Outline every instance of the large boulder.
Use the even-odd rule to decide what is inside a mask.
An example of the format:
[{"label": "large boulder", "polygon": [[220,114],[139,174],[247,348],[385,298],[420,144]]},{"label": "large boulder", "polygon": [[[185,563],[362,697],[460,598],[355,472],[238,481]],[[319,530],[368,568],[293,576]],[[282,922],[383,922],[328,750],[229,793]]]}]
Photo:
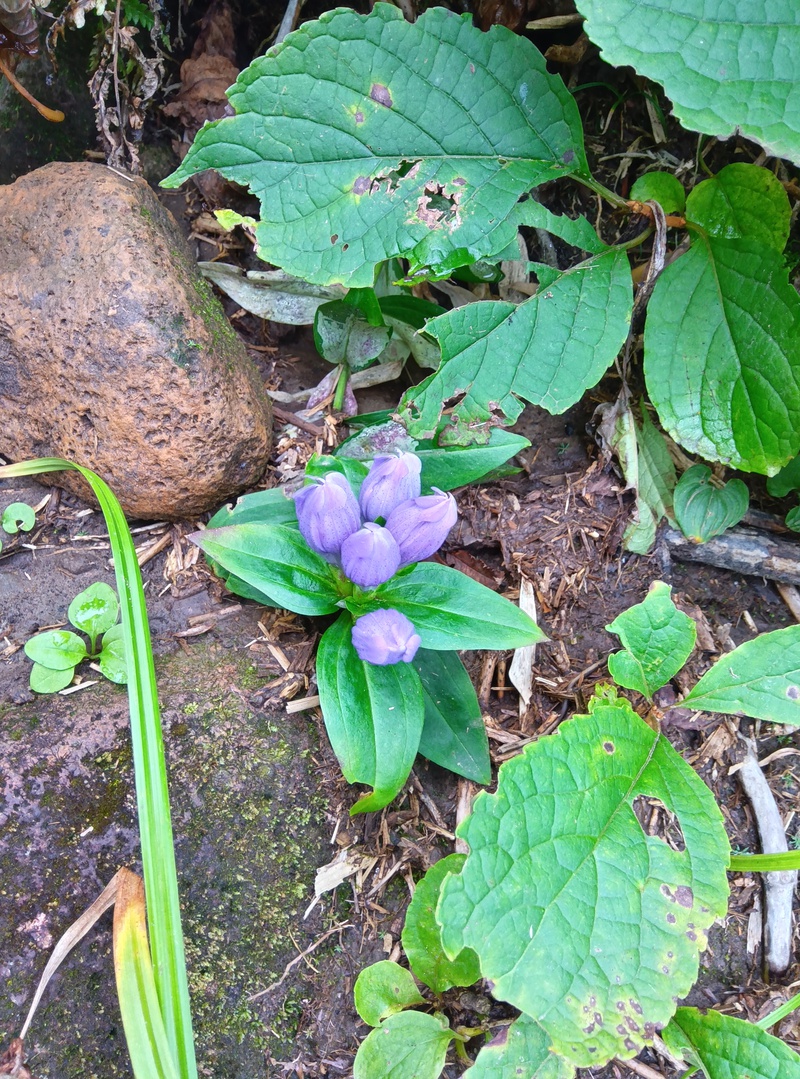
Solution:
[{"label": "large boulder", "polygon": [[[52,163],[0,189],[0,453],[14,461],[41,456],[63,456],[94,469],[109,482],[129,515],[145,519],[179,518],[202,513],[253,485],[264,471],[271,444],[271,408],[260,377],[206,282],[200,277],[177,224],[146,183],[91,163]],[[60,473],[51,480],[86,496],[87,489],[75,473]]]}]

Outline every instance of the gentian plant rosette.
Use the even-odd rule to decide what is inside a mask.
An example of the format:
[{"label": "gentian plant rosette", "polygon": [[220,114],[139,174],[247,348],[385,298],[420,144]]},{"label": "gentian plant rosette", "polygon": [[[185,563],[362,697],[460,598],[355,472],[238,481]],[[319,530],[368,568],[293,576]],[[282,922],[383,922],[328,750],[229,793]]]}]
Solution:
[{"label": "gentian plant rosette", "polygon": [[347,781],[373,788],[354,805],[352,813],[377,810],[388,804],[404,785],[418,752],[438,764],[482,784],[491,779],[487,737],[475,692],[457,652],[466,649],[513,649],[545,639],[536,624],[515,605],[451,567],[426,560],[440,549],[458,516],[454,496],[426,483],[424,463],[414,453],[377,456],[369,465],[349,458],[313,458],[306,469],[306,483],[290,500],[280,491],[256,492],[233,510],[222,510],[194,538],[233,592],[304,615],[339,615],[322,635],[317,654],[317,683],[326,730]]}]

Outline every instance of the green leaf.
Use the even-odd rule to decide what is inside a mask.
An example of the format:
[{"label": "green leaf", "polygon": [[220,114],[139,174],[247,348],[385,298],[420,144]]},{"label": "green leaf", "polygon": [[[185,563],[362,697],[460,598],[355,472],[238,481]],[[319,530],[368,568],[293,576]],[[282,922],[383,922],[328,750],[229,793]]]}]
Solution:
[{"label": "green leaf", "polygon": [[609,672],[618,684],[637,691],[649,699],[679,671],[693,650],[696,638],[696,625],[690,617],[676,608],[671,598],[671,587],[657,580],[652,585],[644,601],[620,614],[606,629],[619,636],[625,650],[610,655],[608,659]]},{"label": "green leaf", "polygon": [[598,254],[608,250],[608,246],[599,238],[594,228],[586,218],[580,217],[573,219],[554,213],[533,198],[529,198],[519,204],[515,215],[517,224],[535,228],[541,228],[559,237],[572,246],[593,254]]},{"label": "green leaf", "polygon": [[314,323],[314,340],[319,353],[331,364],[347,364],[354,370],[359,370],[370,365],[387,347],[392,331],[387,325],[375,325],[368,321],[362,309],[344,300],[334,300],[321,305],[316,312]]},{"label": "green leaf", "polygon": [[694,1008],[683,1007],[678,1009],[673,1019],[661,1034],[671,1051],[700,1067],[708,1079],[800,1079],[800,1056],[779,1039],[767,1033],[756,1025],[712,1010],[702,1013]]},{"label": "green leaf", "polygon": [[378,3],[368,17],[340,8],[307,23],[243,72],[228,94],[236,115],[204,126],[182,164],[162,186],[175,187],[199,171],[212,167],[260,197],[262,219],[256,230],[259,257],[313,283],[372,286],[377,263],[396,256],[408,257],[414,268],[441,263],[458,250],[465,264],[493,254],[514,239],[517,227],[509,220],[518,199],[532,187],[562,175],[587,174],[578,109],[560,78],[547,73],[545,60],[529,41],[497,26],[484,35],[467,18],[433,7],[411,25],[394,6]]},{"label": "green leaf", "polygon": [[469,1074],[470,1079],[559,1079],[573,1079],[575,1072],[574,1065],[550,1052],[550,1040],[540,1025],[528,1016],[522,1015],[508,1027],[504,1027],[498,1035],[481,1049]]},{"label": "green leaf", "polygon": [[668,433],[688,451],[750,471],[773,474],[800,450],[800,298],[791,286],[780,254],[753,240],[729,241],[697,234],[689,251],[666,268],[659,278],[649,302],[644,336],[646,380],[649,394]]},{"label": "green leaf", "polygon": [[800,725],[800,625],[793,626],[759,635],[726,654],[702,677],[682,703],[687,707],[726,714],[739,714],[782,724]]},{"label": "green leaf", "polygon": [[767,489],[770,495],[777,498],[782,498],[796,490],[800,490],[800,454],[791,460],[776,474],[767,479]]},{"label": "green leaf", "polygon": [[316,667],[321,707],[330,742],[348,782],[368,784],[374,788],[372,794],[362,797],[351,810],[353,814],[377,810],[388,804],[400,790],[408,777],[419,745],[424,715],[423,695],[418,675],[410,664],[402,662],[386,666],[376,666],[361,660],[353,647],[351,639],[352,619],[345,612],[323,635],[318,648]]},{"label": "green leaf", "polygon": [[238,267],[218,262],[199,262],[198,267],[202,274],[244,309],[261,318],[287,325],[312,325],[318,308],[327,301],[340,298],[343,292],[339,286],[328,287],[311,284],[281,270],[245,272]]},{"label": "green leaf", "polygon": [[[772,854],[731,854],[729,861],[729,871],[760,872],[768,872],[800,869],[800,851],[793,850]],[[760,1025],[764,1025],[762,1020],[758,1020]]]},{"label": "green leaf", "polygon": [[579,399],[585,390],[598,382],[619,351],[627,335],[632,303],[632,285],[627,253],[613,249],[555,277],[554,282],[520,305],[496,301],[465,305],[427,323],[426,331],[436,337],[442,348],[442,364],[436,372],[404,395],[400,407],[400,417],[414,437],[430,437],[436,430],[445,400],[458,399],[448,411],[449,424],[439,441],[458,442],[475,441],[477,429],[491,424],[513,424],[527,400],[555,414],[562,412]]},{"label": "green leaf", "polygon": [[294,501],[286,496],[282,488],[273,489],[253,492],[240,497],[233,506],[227,505],[219,509],[208,522],[208,528],[213,529],[234,524],[255,523],[275,525],[297,526],[297,522]]},{"label": "green leaf", "polygon": [[749,490],[742,480],[733,478],[718,489],[709,482],[712,473],[708,466],[699,464],[688,468],[681,477],[673,493],[674,512],[677,523],[684,535],[693,543],[704,543],[737,524],[746,514],[749,504]]},{"label": "green leaf", "polygon": [[51,630],[36,635],[25,643],[24,652],[32,661],[54,670],[64,670],[73,668],[86,658],[87,653],[84,641],[69,630]]},{"label": "green leaf", "polygon": [[420,367],[435,369],[439,365],[441,357],[439,346],[422,333],[427,320],[443,313],[445,309],[437,305],[410,295],[403,294],[381,297],[380,304],[386,324],[394,330],[393,342],[401,341]]},{"label": "green leaf", "polygon": [[686,207],[686,195],[683,186],[676,176],[667,172],[654,171],[645,173],[636,180],[630,191],[630,198],[639,202],[654,201],[660,204],[666,214],[681,214]]},{"label": "green leaf", "polygon": [[389,1016],[417,1004],[426,1004],[425,998],[420,994],[410,971],[391,961],[381,961],[363,969],[358,976],[354,989],[354,998],[356,1009],[362,1020],[370,1026],[376,1027]]},{"label": "green leaf", "polygon": [[685,127],[723,138],[740,133],[764,146],[771,155],[788,158],[800,164],[800,129],[796,73],[800,66],[800,25],[794,0],[775,0],[768,4],[731,5],[722,0],[700,0],[689,4],[676,0],[650,0],[646,5],[637,0],[578,0],[578,8],[587,18],[585,28],[589,38],[601,47],[605,61],[616,66],[631,66],[642,76],[660,82],[673,104],[674,114]]},{"label": "green leaf", "polygon": [[635,427],[638,455],[638,495],[650,509],[657,524],[664,517],[673,521],[673,492],[676,485],[676,470],[664,436],[653,423],[646,407],[642,402],[641,412],[642,424]]},{"label": "green leaf", "polygon": [[103,636],[102,647],[97,663],[105,677],[118,684],[126,684],[128,676],[127,659],[123,626],[119,624],[110,628]]},{"label": "green leaf", "polygon": [[190,537],[206,554],[230,573],[271,598],[272,603],[301,614],[312,615],[330,614],[337,610],[338,593],[332,567],[308,547],[298,530],[286,526],[245,523],[193,533]]},{"label": "green leaf", "polygon": [[450,854],[435,863],[418,883],[407,911],[402,936],[402,945],[415,976],[439,995],[455,986],[469,986],[480,980],[481,973],[477,955],[468,947],[452,960],[445,955],[441,940],[441,931],[435,916],[443,880],[451,873],[459,873],[467,857],[462,854]]},{"label": "green leaf", "polygon": [[[649,728],[613,690],[590,702],[590,714],[564,722],[555,735],[539,739],[501,767],[496,795],[478,794],[471,817],[457,830],[471,850],[461,874],[446,879],[437,911],[445,950],[451,957],[467,946],[477,951],[483,976],[494,982],[493,993],[537,1020],[552,1040],[553,1050],[579,1067],[599,1066],[615,1056],[633,1058],[674,1011],[676,1000],[693,985],[709,925],[726,911],[728,844],[722,819],[711,792],[664,738]],[[646,835],[634,812],[636,797],[657,798],[679,821],[686,850],[676,851],[659,838]]]},{"label": "green leaf", "polygon": [[15,534],[21,531],[27,532],[31,531],[35,523],[35,512],[27,503],[15,502],[6,507],[0,518],[0,525],[7,534]]},{"label": "green leaf", "polygon": [[443,491],[450,491],[477,481],[506,463],[509,459],[530,446],[530,441],[517,434],[498,428],[492,428],[486,445],[439,447],[427,449],[419,447],[414,451],[422,462],[421,479],[424,493],[435,487]]},{"label": "green leaf", "polygon": [[750,238],[775,249],[779,253],[783,252],[789,236],[791,209],[788,196],[782,184],[770,170],[743,162],[735,162],[725,167],[715,176],[699,183],[689,194],[686,205],[686,219],[704,229],[710,235],[729,240]]},{"label": "green leaf", "polygon": [[424,696],[424,724],[418,752],[438,765],[485,786],[491,781],[491,767],[487,735],[480,706],[470,678],[456,652],[434,651],[420,648],[412,662],[420,677]]},{"label": "green leaf", "polygon": [[64,669],[55,669],[43,666],[39,663],[34,663],[30,675],[29,682],[31,690],[38,693],[56,693],[65,688],[73,681],[75,667],[71,666]]},{"label": "green leaf", "polygon": [[114,625],[119,613],[119,603],[114,589],[104,582],[96,582],[80,593],[72,601],[68,609],[68,618],[72,625],[90,638],[92,653],[94,650],[96,638]]},{"label": "green leaf", "polygon": [[360,492],[361,485],[369,470],[369,463],[349,456],[345,452],[335,456],[314,454],[307,463],[305,471],[306,478],[313,477],[323,477],[332,470],[344,475],[356,495]]},{"label": "green leaf", "polygon": [[421,638],[423,648],[436,650],[509,649],[539,642],[547,639],[533,620],[513,603],[451,567],[431,562],[417,563],[409,572],[400,574],[378,588],[371,598],[359,603],[359,613],[389,607],[399,610],[411,620]]},{"label": "green leaf", "polygon": [[787,513],[785,520],[786,527],[795,532],[800,532],[800,506],[796,506]]},{"label": "green leaf", "polygon": [[353,1071],[354,1079],[437,1079],[443,1069],[448,1045],[454,1035],[443,1015],[434,1016],[418,1012],[403,1012],[389,1017],[380,1027],[372,1031],[361,1045],[355,1059]]}]

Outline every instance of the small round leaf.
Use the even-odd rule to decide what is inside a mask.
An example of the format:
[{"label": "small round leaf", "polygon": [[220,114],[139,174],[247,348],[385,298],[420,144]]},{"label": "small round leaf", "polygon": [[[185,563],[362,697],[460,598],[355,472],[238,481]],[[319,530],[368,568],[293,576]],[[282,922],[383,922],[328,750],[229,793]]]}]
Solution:
[{"label": "small round leaf", "polygon": [[733,478],[720,489],[710,485],[711,470],[708,466],[699,464],[691,467],[683,474],[676,487],[673,496],[675,517],[682,532],[693,543],[705,543],[739,522],[747,511],[749,503],[749,492],[744,482]]},{"label": "small round leaf", "polygon": [[29,683],[32,691],[43,694],[58,692],[66,687],[72,682],[74,675],[74,667],[71,666],[65,669],[57,670],[43,666],[36,662],[31,671]]},{"label": "small round leaf", "polygon": [[354,999],[356,1008],[361,1018],[370,1025],[376,1027],[389,1016],[417,1004],[424,1004],[425,1000],[419,992],[410,971],[389,960],[376,963],[362,970],[357,979],[354,989]]},{"label": "small round leaf", "polygon": [[4,531],[9,534],[15,534],[19,531],[30,532],[35,525],[35,512],[27,503],[17,502],[8,506],[3,513],[0,522]]},{"label": "small round leaf", "polygon": [[638,178],[631,189],[630,198],[642,202],[650,200],[658,202],[666,214],[682,213],[685,208],[686,200],[684,188],[680,182],[672,173],[664,172],[648,172]]},{"label": "small round leaf", "polygon": [[75,597],[69,606],[68,613],[69,620],[79,630],[85,633],[93,640],[100,634],[111,628],[117,620],[119,606],[115,590],[103,582],[96,582]]},{"label": "small round leaf", "polygon": [[113,625],[105,634],[102,643],[102,649],[98,658],[98,664],[105,677],[118,684],[125,684],[127,680],[127,663],[124,633],[122,624]]},{"label": "small round leaf", "polygon": [[54,670],[62,671],[72,669],[87,656],[85,642],[74,633],[64,630],[50,630],[32,637],[24,646],[25,654],[35,663]]}]

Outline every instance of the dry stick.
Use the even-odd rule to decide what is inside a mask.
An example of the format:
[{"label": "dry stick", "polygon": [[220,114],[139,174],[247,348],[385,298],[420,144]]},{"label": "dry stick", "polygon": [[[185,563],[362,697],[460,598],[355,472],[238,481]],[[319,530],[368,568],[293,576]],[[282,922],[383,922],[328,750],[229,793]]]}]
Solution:
[{"label": "dry stick", "polygon": [[0,71],[19,94],[26,100],[46,119],[52,122],[62,122],[65,118],[65,114],[59,110],[54,110],[44,105],[34,98],[16,78],[14,74],[11,70],[0,57]]},{"label": "dry stick", "polygon": [[800,546],[797,542],[739,527],[734,528],[704,544],[692,544],[677,530],[667,528],[661,537],[671,556],[682,561],[698,562],[748,575],[759,576],[789,584],[800,585]]},{"label": "dry stick", "polygon": [[[798,873],[795,869],[765,873],[765,928],[764,933],[766,960],[770,972],[777,975],[783,974],[791,963],[792,917],[792,905]],[[784,826],[773,795],[760,767],[752,741],[740,735],[747,748],[747,754],[739,770],[739,775],[746,794],[751,803],[761,841],[763,852],[769,854],[787,852],[788,846]]]},{"label": "dry stick", "polygon": [[664,1074],[637,1060],[618,1060],[617,1062],[644,1079],[664,1079]]}]

